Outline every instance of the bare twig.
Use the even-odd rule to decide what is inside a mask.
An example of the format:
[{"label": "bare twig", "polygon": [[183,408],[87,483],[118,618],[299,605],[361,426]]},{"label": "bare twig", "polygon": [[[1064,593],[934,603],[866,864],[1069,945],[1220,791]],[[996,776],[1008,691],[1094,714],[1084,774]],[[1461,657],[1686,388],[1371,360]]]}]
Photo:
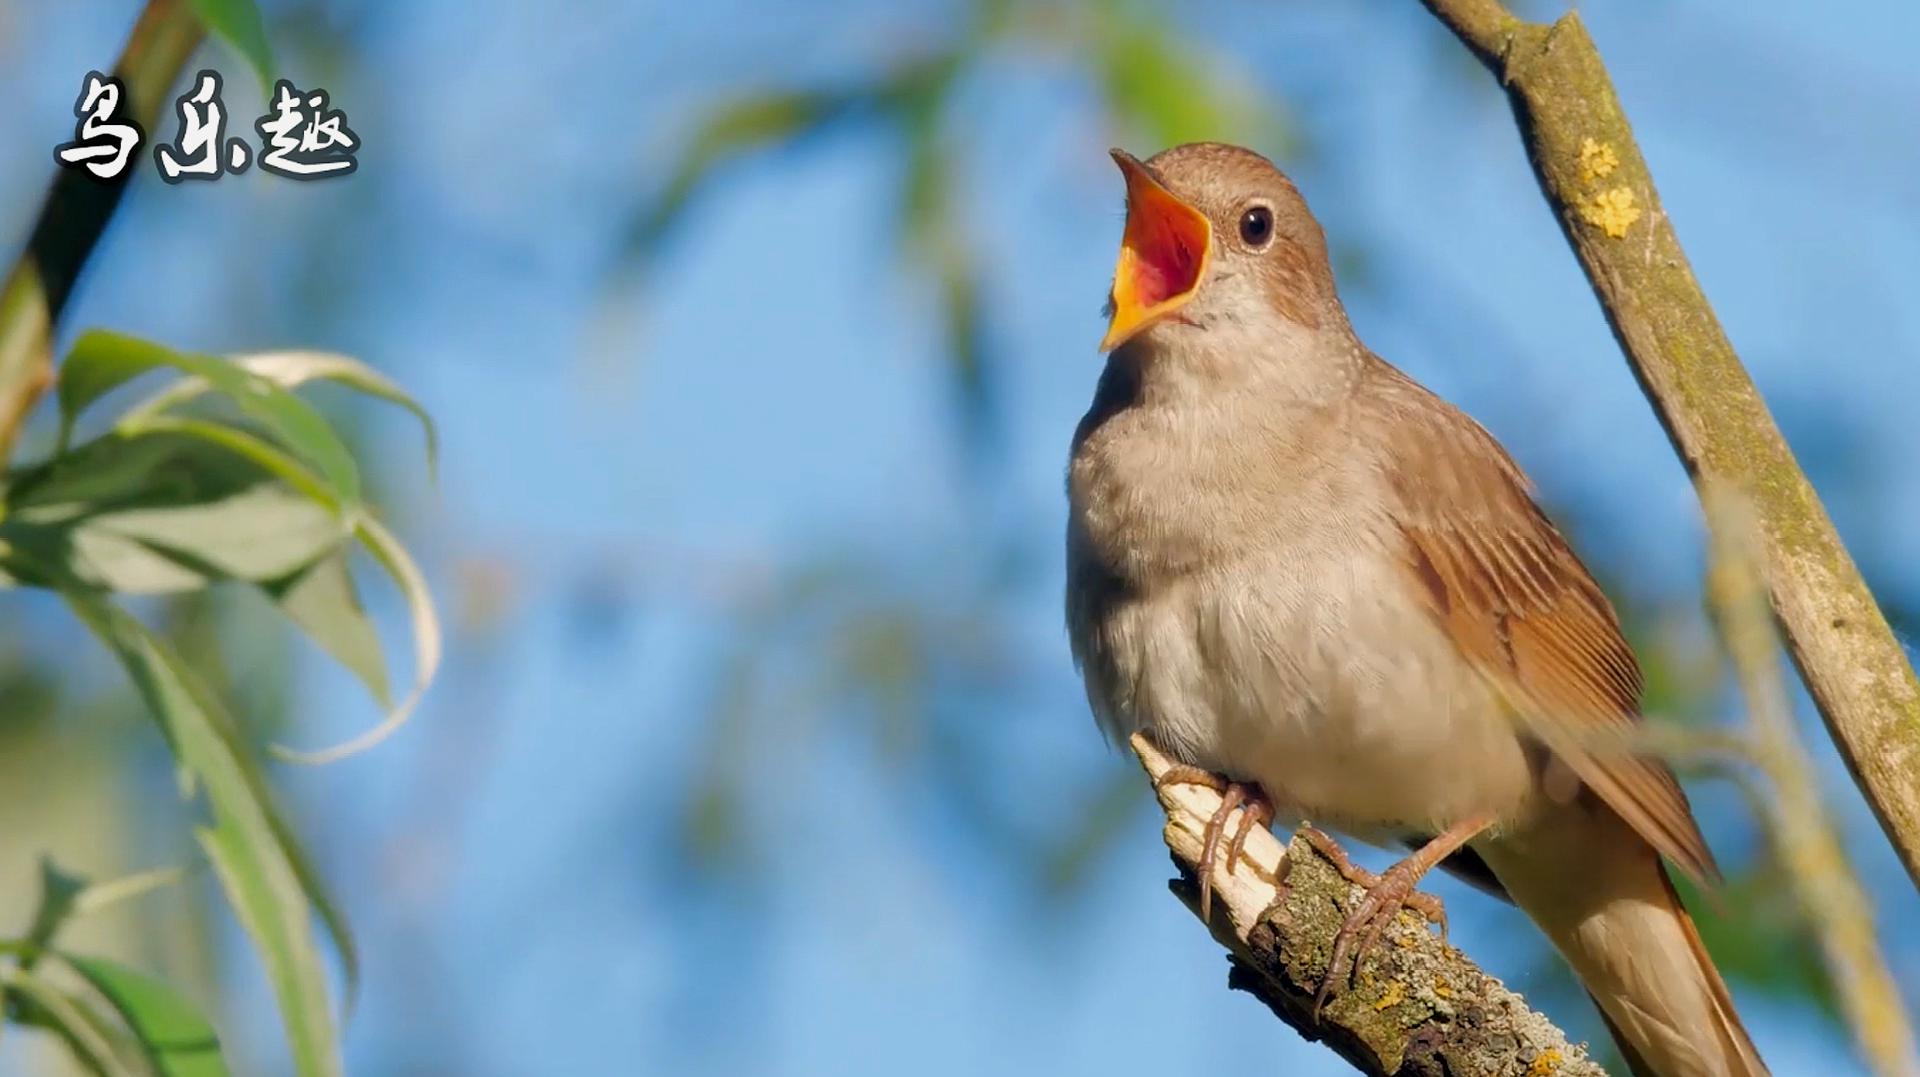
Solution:
[{"label": "bare twig", "polygon": [[[128,183],[146,160],[138,152],[116,179],[102,181],[79,169],[61,169],[53,182],[25,250],[0,288],[0,465],[8,459],[24,418],[53,380],[52,334],[83,266],[107,226]],[[170,87],[205,32],[185,0],[150,0],[131,32],[113,73],[124,81],[130,111],[125,115],[150,132]]]},{"label": "bare twig", "polygon": [[1701,492],[1715,484],[1737,491],[1754,507],[1760,537],[1757,566],[1793,657],[1838,747],[1911,877],[1920,884],[1920,682],[1714,315],[1677,241],[1600,57],[1577,14],[1569,13],[1550,25],[1523,22],[1494,0],[1421,0],[1499,79],[1507,91],[1543,192],[1553,207],[1647,396]]},{"label": "bare twig", "polygon": [[[1404,1077],[1468,1074],[1502,1077],[1605,1077],[1603,1072],[1549,1020],[1434,934],[1412,914],[1401,914],[1375,953],[1364,956],[1352,988],[1331,998],[1317,1021],[1311,1015],[1312,999],[1326,973],[1334,936],[1362,894],[1306,841],[1296,839],[1285,850],[1265,828],[1255,828],[1232,871],[1223,861],[1208,865],[1213,887],[1212,933],[1233,955],[1229,985],[1259,997],[1279,1018],[1310,1040],[1320,1040],[1363,1073]],[[1137,735],[1131,743],[1153,783],[1167,818],[1165,839],[1183,876],[1172,887],[1198,916],[1197,882],[1204,827],[1221,802],[1218,794],[1203,787],[1162,781],[1172,762]]]},{"label": "bare twig", "polygon": [[1753,732],[1751,755],[1770,781],[1775,794],[1766,800],[1771,834],[1796,895],[1816,933],[1844,1013],[1874,1070],[1885,1077],[1912,1077],[1920,1072],[1920,1064],[1899,992],[1877,946],[1869,900],[1852,873],[1826,815],[1811,765],[1798,741],[1784,683],[1775,659],[1776,643],[1756,570],[1757,544],[1751,511],[1734,495],[1709,501],[1717,541],[1709,583],[1710,597],[1747,700]]}]

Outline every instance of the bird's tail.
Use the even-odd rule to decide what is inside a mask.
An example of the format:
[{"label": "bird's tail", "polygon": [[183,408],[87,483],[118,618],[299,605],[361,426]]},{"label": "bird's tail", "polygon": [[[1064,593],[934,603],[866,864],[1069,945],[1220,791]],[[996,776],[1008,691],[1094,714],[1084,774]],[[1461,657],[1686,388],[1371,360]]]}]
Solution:
[{"label": "bird's tail", "polygon": [[1586,801],[1557,809],[1552,822],[1487,844],[1486,859],[1519,905],[1542,927],[1596,1001],[1637,1077],[1764,1077],[1768,1072],[1733,1006],[1731,998],[1654,850],[1611,810]]}]

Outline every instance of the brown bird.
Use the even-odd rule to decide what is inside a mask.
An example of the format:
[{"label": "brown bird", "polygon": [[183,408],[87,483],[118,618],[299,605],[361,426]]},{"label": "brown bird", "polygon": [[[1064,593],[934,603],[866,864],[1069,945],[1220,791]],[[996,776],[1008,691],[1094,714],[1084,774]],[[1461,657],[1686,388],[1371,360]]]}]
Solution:
[{"label": "brown bird", "polygon": [[1114,150],[1127,187],[1127,217],[1111,298],[1107,363],[1070,455],[1067,613],[1073,649],[1098,723],[1114,739],[1140,731],[1228,797],[1208,836],[1210,858],[1234,804],[1267,823],[1275,812],[1415,852],[1379,877],[1347,866],[1369,895],[1343,928],[1333,968],[1365,951],[1403,904],[1438,911],[1413,885],[1443,862],[1507,895],[1542,928],[1594,997],[1637,1073],[1670,1077],[1766,1073],[1661,859],[1700,881],[1718,878],[1713,858],[1669,769],[1629,746],[1643,678],[1607,597],[1531,497],[1529,480],[1485,429],[1372,353],[1355,336],[1336,290],[1322,231],[1291,181],[1262,156],[1234,146],[1192,143],[1142,161]]}]

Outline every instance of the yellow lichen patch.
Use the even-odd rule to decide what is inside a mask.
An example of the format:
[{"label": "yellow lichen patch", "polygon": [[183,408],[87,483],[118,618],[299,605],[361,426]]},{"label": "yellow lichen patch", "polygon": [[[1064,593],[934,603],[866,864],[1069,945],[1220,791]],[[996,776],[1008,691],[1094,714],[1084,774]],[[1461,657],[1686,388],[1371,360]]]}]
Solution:
[{"label": "yellow lichen patch", "polygon": [[1390,982],[1379,1000],[1375,1002],[1374,1007],[1375,1011],[1383,1011],[1404,1000],[1405,996],[1404,984],[1396,980]]},{"label": "yellow lichen patch", "polygon": [[1580,152],[1580,166],[1584,181],[1590,184],[1612,173],[1618,165],[1618,157],[1611,143],[1601,143],[1589,136],[1583,142]]},{"label": "yellow lichen patch", "polygon": [[1537,1055],[1528,1068],[1526,1077],[1547,1077],[1557,1071],[1562,1060],[1561,1052],[1556,1048],[1548,1048]]},{"label": "yellow lichen patch", "polygon": [[1454,993],[1450,986],[1443,981],[1436,981],[1433,987],[1433,993],[1437,996],[1444,999],[1453,997]]},{"label": "yellow lichen patch", "polygon": [[1634,191],[1623,185],[1595,194],[1581,206],[1581,215],[1586,222],[1600,229],[1611,238],[1624,238],[1633,223],[1641,217],[1642,211],[1635,203]]}]

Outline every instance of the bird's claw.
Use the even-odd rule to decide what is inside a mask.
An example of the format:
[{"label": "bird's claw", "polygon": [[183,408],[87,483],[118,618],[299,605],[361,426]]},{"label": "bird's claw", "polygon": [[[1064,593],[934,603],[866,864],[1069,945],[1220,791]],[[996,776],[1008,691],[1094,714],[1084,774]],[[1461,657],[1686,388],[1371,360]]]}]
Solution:
[{"label": "bird's claw", "polygon": [[1199,785],[1219,793],[1222,799],[1219,807],[1209,819],[1205,828],[1199,866],[1200,910],[1202,919],[1211,922],[1212,870],[1227,823],[1234,811],[1240,809],[1241,819],[1227,846],[1226,871],[1233,874],[1243,852],[1246,838],[1254,825],[1270,826],[1275,816],[1273,805],[1259,785],[1232,781],[1210,771],[1184,764],[1175,764],[1162,775],[1159,784],[1169,783]]},{"label": "bird's claw", "polygon": [[1344,878],[1366,890],[1362,899],[1337,932],[1325,975],[1315,996],[1311,1016],[1316,1022],[1336,982],[1350,982],[1365,955],[1377,945],[1385,930],[1403,908],[1411,908],[1439,927],[1444,941],[1447,925],[1445,909],[1436,897],[1415,890],[1427,867],[1414,856],[1401,861],[1379,875],[1353,864],[1343,849],[1322,831],[1309,827],[1301,829],[1301,837],[1337,868]]}]

